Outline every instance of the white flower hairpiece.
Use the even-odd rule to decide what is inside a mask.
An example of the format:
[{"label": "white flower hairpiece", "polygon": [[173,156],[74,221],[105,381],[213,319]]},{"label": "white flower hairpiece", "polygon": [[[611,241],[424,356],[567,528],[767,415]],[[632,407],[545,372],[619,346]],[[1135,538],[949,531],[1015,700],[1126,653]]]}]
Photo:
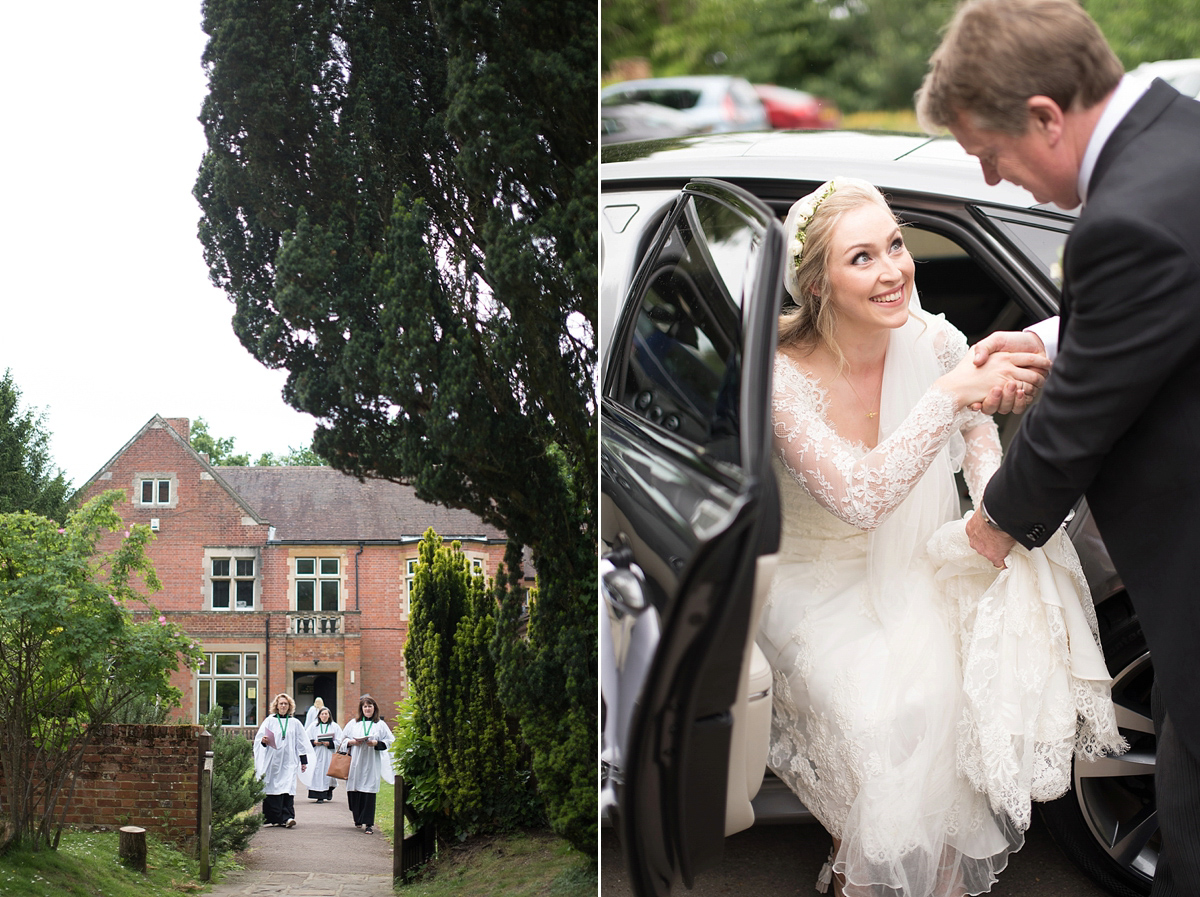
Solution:
[{"label": "white flower hairpiece", "polygon": [[807,230],[820,204],[834,192],[837,186],[836,179],[831,179],[816,190],[797,202],[788,215],[791,220],[792,230],[789,241],[789,251],[793,268],[799,268],[803,256],[807,235]]}]

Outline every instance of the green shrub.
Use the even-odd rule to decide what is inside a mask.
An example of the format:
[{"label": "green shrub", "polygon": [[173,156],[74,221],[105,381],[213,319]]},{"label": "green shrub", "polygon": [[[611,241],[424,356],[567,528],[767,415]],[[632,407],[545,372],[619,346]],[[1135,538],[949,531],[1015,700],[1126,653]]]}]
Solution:
[{"label": "green shrub", "polygon": [[444,826],[446,799],[440,784],[436,753],[432,739],[415,718],[415,703],[411,696],[405,700],[397,703],[397,715],[394,725],[395,741],[391,749],[398,778],[402,777],[409,789],[406,799],[408,810],[408,822],[414,829],[430,824]]},{"label": "green shrub", "polygon": [[222,729],[222,709],[216,706],[201,722],[213,737],[212,832],[210,848],[213,855],[244,850],[263,822],[261,815],[251,812],[264,794],[262,784],[255,774],[251,741],[243,736],[226,733]]}]

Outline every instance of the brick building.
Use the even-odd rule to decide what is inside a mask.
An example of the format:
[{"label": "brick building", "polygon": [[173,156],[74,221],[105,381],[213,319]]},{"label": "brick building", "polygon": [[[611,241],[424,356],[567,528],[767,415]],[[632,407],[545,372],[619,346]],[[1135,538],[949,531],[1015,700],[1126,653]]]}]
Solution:
[{"label": "brick building", "polygon": [[424,503],[409,486],[355,479],[326,467],[215,467],[189,446],[190,421],[155,416],[79,491],[83,500],[109,489],[122,489],[127,499],[116,506],[126,522],[148,524],[158,535],[148,550],[164,588],[150,597],[161,613],[199,640],[208,659],[200,671],[180,670],[173,681],[183,692],[182,717],[192,723],[219,703],[228,726],[257,727],[273,694],[292,693],[301,714],[319,695],[342,724],[355,712],[358,695],[370,691],[387,717],[406,692],[403,647],[407,632],[409,595],[421,537],[430,526],[447,542],[458,540],[474,568],[493,578],[504,555],[506,536],[468,512]]}]

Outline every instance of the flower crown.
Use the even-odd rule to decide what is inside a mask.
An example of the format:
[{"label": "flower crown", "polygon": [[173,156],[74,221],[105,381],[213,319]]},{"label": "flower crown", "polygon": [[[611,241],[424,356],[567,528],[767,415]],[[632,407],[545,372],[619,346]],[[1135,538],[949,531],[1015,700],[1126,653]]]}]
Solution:
[{"label": "flower crown", "polygon": [[836,191],[836,178],[823,183],[817,190],[798,201],[789,214],[789,218],[794,215],[794,230],[789,243],[789,253],[791,254],[793,267],[798,269],[802,261],[807,235],[807,230],[817,210],[822,202]]}]

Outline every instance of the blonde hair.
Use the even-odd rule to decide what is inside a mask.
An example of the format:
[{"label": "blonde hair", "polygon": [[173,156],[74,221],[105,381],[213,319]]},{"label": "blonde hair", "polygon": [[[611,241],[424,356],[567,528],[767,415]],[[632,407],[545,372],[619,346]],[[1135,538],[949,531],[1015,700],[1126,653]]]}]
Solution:
[{"label": "blonde hair", "polygon": [[279,693],[273,698],[269,709],[273,712],[277,712],[277,705],[281,698],[287,701],[289,706],[288,715],[294,714],[296,705],[291,696],[285,693]]},{"label": "blonde hair", "polygon": [[[844,361],[842,353],[835,341],[836,313],[831,299],[831,288],[828,270],[832,246],[832,237],[837,225],[846,213],[868,203],[875,203],[895,217],[883,194],[869,182],[854,178],[836,177],[833,181],[835,189],[818,204],[807,224],[801,254],[797,262],[795,233],[788,233],[789,251],[785,276],[785,287],[796,304],[792,307],[785,306],[779,318],[778,339],[780,346],[798,346],[810,352],[819,345],[824,345],[834,354],[840,368]],[[793,213],[789,213],[788,225],[790,230],[795,230],[796,223]],[[792,206],[794,211],[810,197],[805,197]]]},{"label": "blonde hair", "polygon": [[1115,88],[1125,70],[1098,27],[1076,0],[969,0],[960,6],[930,60],[930,68],[915,96],[918,121],[931,134],[954,123],[961,112],[973,116],[978,127],[1014,136],[1024,134],[1029,126],[1027,100],[1033,96],[1048,96],[1065,112],[1075,105],[1084,110],[1096,105]]}]

